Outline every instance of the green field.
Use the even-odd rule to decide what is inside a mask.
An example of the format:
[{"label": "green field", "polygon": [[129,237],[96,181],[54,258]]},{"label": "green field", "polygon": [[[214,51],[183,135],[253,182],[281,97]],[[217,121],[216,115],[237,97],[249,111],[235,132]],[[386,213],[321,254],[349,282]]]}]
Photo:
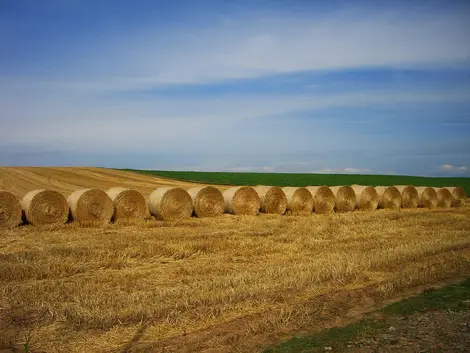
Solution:
[{"label": "green field", "polygon": [[442,187],[447,186],[462,186],[466,191],[468,196],[470,193],[470,178],[417,177],[411,176],[379,175],[332,174],[296,174],[274,173],[245,173],[223,172],[207,172],[173,171],[135,170],[125,169],[126,170],[179,180],[224,185],[265,185],[290,186],[329,185],[329,186],[358,184],[375,186],[380,185],[406,185]]}]

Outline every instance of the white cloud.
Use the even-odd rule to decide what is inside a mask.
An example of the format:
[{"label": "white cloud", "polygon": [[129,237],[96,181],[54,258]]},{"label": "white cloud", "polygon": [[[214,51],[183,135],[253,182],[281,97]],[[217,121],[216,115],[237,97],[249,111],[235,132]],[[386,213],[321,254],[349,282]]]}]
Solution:
[{"label": "white cloud", "polygon": [[250,20],[237,18],[227,23],[215,23],[205,28],[197,27],[176,31],[157,26],[122,36],[96,38],[92,41],[85,41],[86,45],[75,49],[68,48],[67,62],[61,62],[61,67],[69,70],[71,77],[95,81],[96,85],[113,89],[130,89],[155,85],[212,82],[222,80],[256,77],[269,74],[300,72],[307,70],[324,70],[365,67],[394,66],[424,64],[452,64],[470,60],[470,17],[468,13],[443,12],[431,14],[420,14],[419,18],[400,12],[374,13],[372,12],[336,12],[313,20],[289,15],[276,16],[264,14]]},{"label": "white cloud", "polygon": [[465,173],[470,171],[470,169],[465,166],[455,166],[448,164],[444,164],[439,167],[439,170],[443,172],[456,173]]},{"label": "white cloud", "polygon": [[357,168],[348,167],[340,169],[334,168],[326,168],[312,171],[311,173],[320,174],[368,174],[374,172],[370,169],[364,168]]}]

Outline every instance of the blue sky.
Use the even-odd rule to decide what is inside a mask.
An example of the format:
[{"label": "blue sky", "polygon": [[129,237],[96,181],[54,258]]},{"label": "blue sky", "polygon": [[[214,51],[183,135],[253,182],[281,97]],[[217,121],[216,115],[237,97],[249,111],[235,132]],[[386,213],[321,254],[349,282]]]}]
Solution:
[{"label": "blue sky", "polygon": [[106,167],[184,170],[402,174],[438,176],[470,176],[470,3],[466,1],[331,1],[281,0],[235,1],[218,0],[141,1],[103,0],[0,0],[0,165],[93,165]]}]

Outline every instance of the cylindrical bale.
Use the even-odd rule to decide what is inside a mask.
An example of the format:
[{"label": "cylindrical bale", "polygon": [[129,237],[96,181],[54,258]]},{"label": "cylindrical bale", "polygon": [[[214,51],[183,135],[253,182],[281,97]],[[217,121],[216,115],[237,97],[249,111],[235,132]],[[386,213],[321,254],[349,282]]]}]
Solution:
[{"label": "cylindrical bale", "polygon": [[451,207],[453,199],[452,196],[451,192],[446,188],[438,188],[436,189],[437,197],[437,207],[446,208],[447,208]]},{"label": "cylindrical bale", "polygon": [[324,186],[310,186],[306,187],[312,195],[314,201],[313,212],[320,214],[330,213],[334,212],[335,202],[335,198],[334,194],[328,186],[322,185]]},{"label": "cylindrical bale", "polygon": [[223,194],[225,206],[225,212],[237,215],[254,215],[258,214],[261,206],[261,201],[259,196],[253,187],[243,186],[241,187],[233,187],[225,190]]},{"label": "cylindrical bale", "polygon": [[282,189],[286,196],[287,200],[287,210],[291,211],[293,215],[308,215],[312,214],[313,210],[314,204],[313,196],[307,188],[303,187],[283,187]]},{"label": "cylindrical bale", "polygon": [[191,197],[186,190],[178,187],[161,187],[153,191],[149,198],[148,203],[150,214],[154,216],[159,220],[170,220],[190,218],[193,212],[193,203]]},{"label": "cylindrical bale", "polygon": [[260,210],[261,212],[271,214],[278,214],[282,215],[286,212],[288,203],[287,198],[284,192],[280,187],[274,186],[256,186],[255,190],[260,198],[261,205]]},{"label": "cylindrical bale", "polygon": [[113,202],[107,194],[107,193],[99,189],[80,189],[72,193],[67,199],[71,215],[73,220],[81,222],[96,222],[109,223],[111,220],[114,213],[114,207]]},{"label": "cylindrical bale", "polygon": [[467,199],[467,196],[465,190],[461,187],[447,187],[447,189],[451,192],[453,200],[452,201],[452,207],[464,207]]},{"label": "cylindrical bale", "polygon": [[21,223],[22,212],[21,205],[18,199],[15,195],[10,192],[4,190],[0,190],[0,228],[11,228],[17,226]]},{"label": "cylindrical bale", "polygon": [[436,191],[431,187],[426,187],[422,186],[420,187],[416,187],[419,197],[418,207],[425,208],[435,208],[437,205],[438,199]]},{"label": "cylindrical bale", "polygon": [[378,206],[379,198],[378,194],[374,186],[370,186],[356,185],[356,184],[351,186],[355,192],[356,198],[356,208],[360,210],[369,211],[376,210]]},{"label": "cylindrical bale", "polygon": [[21,203],[25,222],[34,225],[44,225],[63,224],[68,221],[69,213],[69,207],[66,198],[58,192],[50,190],[34,190],[25,195]]},{"label": "cylindrical bale", "polygon": [[353,189],[349,186],[333,186],[329,187],[335,196],[335,210],[338,212],[346,212],[353,211],[356,206],[356,195]]},{"label": "cylindrical bale", "polygon": [[400,191],[396,187],[392,186],[376,186],[375,188],[377,192],[379,197],[378,208],[383,209],[400,209],[402,201]]},{"label": "cylindrical bale", "polygon": [[193,203],[195,217],[196,216],[200,218],[207,217],[211,217],[223,215],[224,211],[224,199],[222,194],[220,190],[214,187],[210,186],[203,186],[199,187],[194,187],[189,189],[188,192],[191,198]]},{"label": "cylindrical bale", "polygon": [[146,201],[142,194],[135,190],[119,187],[113,187],[108,190],[107,193],[110,198],[113,202],[114,208],[113,220],[126,219],[143,219],[148,218],[149,214]]},{"label": "cylindrical bale", "polygon": [[402,198],[402,208],[417,208],[418,206],[419,200],[419,196],[417,191],[415,187],[411,185],[399,185],[395,187],[400,191]]}]

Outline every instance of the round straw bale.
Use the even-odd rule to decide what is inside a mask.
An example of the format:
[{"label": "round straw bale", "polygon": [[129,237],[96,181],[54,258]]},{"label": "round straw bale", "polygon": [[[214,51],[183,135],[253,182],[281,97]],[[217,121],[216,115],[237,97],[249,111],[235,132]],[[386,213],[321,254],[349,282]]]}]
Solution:
[{"label": "round straw bale", "polygon": [[385,209],[400,209],[402,201],[400,191],[396,187],[392,186],[376,186],[375,188],[377,192],[379,197],[378,208]]},{"label": "round straw bale", "polygon": [[465,205],[467,197],[465,190],[461,187],[447,187],[447,189],[451,192],[453,200],[452,201],[452,206],[455,207],[462,207]]},{"label": "round straw bale", "polygon": [[193,203],[191,197],[186,190],[178,187],[160,187],[153,191],[149,198],[148,203],[150,214],[154,216],[159,220],[169,220],[190,218],[193,212]]},{"label": "round straw bale", "polygon": [[414,208],[418,207],[419,200],[419,196],[417,191],[415,187],[410,185],[406,186],[402,185],[399,185],[395,187],[400,191],[402,198],[402,208]]},{"label": "round straw bale", "polygon": [[303,187],[283,187],[282,189],[286,195],[287,201],[287,209],[292,212],[293,215],[310,215],[313,211],[314,203],[313,196],[307,188]]},{"label": "round straw bale", "polygon": [[436,191],[431,187],[416,187],[419,197],[418,207],[425,208],[434,208],[437,206],[437,202],[438,200]]},{"label": "round straw bale", "polygon": [[69,214],[69,207],[66,198],[58,192],[50,190],[34,190],[25,195],[21,202],[24,216],[26,222],[33,225],[42,225],[63,224],[67,222]]},{"label": "round straw bale", "polygon": [[437,197],[437,207],[447,208],[451,207],[453,199],[451,192],[446,188],[438,188],[436,189]]},{"label": "round straw bale", "polygon": [[376,189],[372,186],[364,186],[355,184],[351,186],[356,194],[356,208],[360,210],[364,210],[371,211],[377,209],[378,205],[379,198]]},{"label": "round straw bale", "polygon": [[344,212],[353,211],[356,206],[356,195],[353,189],[349,186],[333,186],[329,187],[335,196],[335,210],[338,212]]},{"label": "round straw bale", "polygon": [[214,187],[210,186],[203,186],[201,187],[194,187],[189,189],[188,192],[192,200],[194,209],[194,213],[198,218],[207,217],[221,216],[224,212],[224,199],[222,194],[220,190]]},{"label": "round straw bale", "polygon": [[313,211],[318,214],[329,213],[334,212],[335,198],[334,194],[328,186],[308,186],[307,188],[311,194],[313,198],[314,202]]},{"label": "round straw bale", "polygon": [[67,199],[67,200],[73,220],[81,222],[90,222],[88,221],[96,222],[109,223],[111,220],[114,213],[114,209],[113,202],[108,195],[104,191],[97,189],[80,189],[72,193]]},{"label": "round straw bale", "polygon": [[285,194],[281,188],[276,186],[256,186],[255,190],[258,194],[260,198],[261,204],[260,211],[264,213],[273,214],[278,214],[282,215],[286,212],[287,208],[287,199]]},{"label": "round straw bale", "polygon": [[147,218],[149,214],[146,201],[142,194],[135,190],[118,187],[113,187],[108,190],[107,193],[110,198],[113,202],[114,208],[113,220],[126,219],[143,219]]},{"label": "round straw bale", "polygon": [[261,206],[261,201],[259,196],[255,189],[251,187],[244,186],[242,187],[233,187],[228,189],[224,191],[223,195],[225,204],[225,213],[231,213],[237,215],[254,215],[258,214]]},{"label": "round straw bale", "polygon": [[22,214],[21,205],[17,197],[8,191],[0,190],[0,228],[11,228],[17,226],[21,223],[21,218]]}]

